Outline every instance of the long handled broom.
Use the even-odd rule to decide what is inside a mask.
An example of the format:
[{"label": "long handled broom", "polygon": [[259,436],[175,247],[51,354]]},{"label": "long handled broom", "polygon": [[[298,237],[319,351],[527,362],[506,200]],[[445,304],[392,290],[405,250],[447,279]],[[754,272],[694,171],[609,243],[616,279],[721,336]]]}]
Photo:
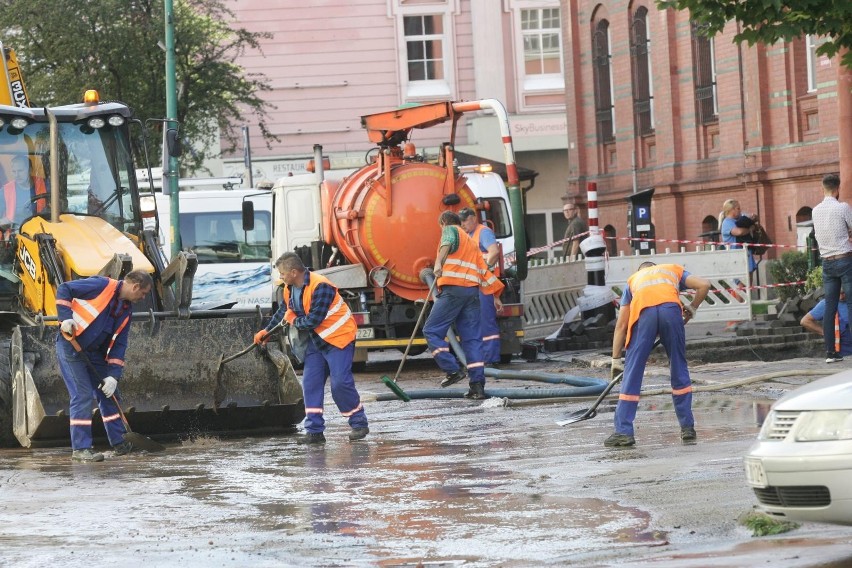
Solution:
[{"label": "long handled broom", "polygon": [[[130,442],[133,447],[151,452],[159,452],[166,449],[163,445],[139,433],[133,432],[116,396],[114,394],[110,397],[115,404],[126,430],[123,438],[126,442]],[[63,335],[80,355],[93,375],[101,380],[101,387],[103,384],[103,378],[94,366],[75,338],[69,338],[63,334]]]},{"label": "long handled broom", "polygon": [[403,355],[402,359],[396,372],[392,379],[386,375],[381,377],[382,382],[401,400],[409,403],[411,399],[398,384],[397,381],[424,316],[428,305],[429,299],[437,283],[437,279],[434,279],[430,287],[408,343]]}]

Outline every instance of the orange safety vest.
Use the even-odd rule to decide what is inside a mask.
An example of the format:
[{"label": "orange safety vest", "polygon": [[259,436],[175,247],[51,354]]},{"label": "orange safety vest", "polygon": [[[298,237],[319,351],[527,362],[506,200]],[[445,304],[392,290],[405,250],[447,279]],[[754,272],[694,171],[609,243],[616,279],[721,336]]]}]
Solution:
[{"label": "orange safety vest", "polygon": [[[107,309],[115,294],[120,282],[109,278],[107,285],[94,299],[87,299],[73,298],[70,302],[60,299],[56,300],[57,305],[66,305],[71,309],[73,322],[75,322],[74,337],[79,337],[103,311]],[[124,367],[124,360],[120,359],[110,358],[109,354],[117,338],[130,321],[129,313],[114,331],[107,349],[106,362]]]},{"label": "orange safety vest", "polygon": [[[14,222],[18,223],[22,220],[11,219],[10,215],[14,214],[16,210],[16,182],[13,180],[6,183],[3,188],[4,192],[5,208],[5,216]],[[35,191],[35,195],[46,195],[47,191],[44,179],[35,177],[31,178]],[[37,214],[41,212],[47,207],[47,197],[35,200]]]},{"label": "orange safety vest", "polygon": [[[348,306],[343,300],[337,290],[326,277],[315,273],[310,273],[309,282],[303,289],[302,296],[306,314],[310,311],[312,291],[320,284],[325,283],[332,287],[336,292],[325,318],[313,331],[322,339],[328,343],[342,349],[355,340],[357,325]],[[288,314],[294,311],[289,308],[290,298],[290,287],[286,285],[283,289],[284,302],[288,307]],[[285,320],[290,320],[285,314]]]},{"label": "orange safety vest", "polygon": [[437,281],[437,285],[441,287],[450,285],[464,287],[480,286],[483,293],[490,295],[497,295],[501,294],[505,286],[488,270],[477,243],[459,227],[456,227],[459,238],[459,245],[457,250],[448,255],[442,268],[442,274]]},{"label": "orange safety vest", "polygon": [[646,308],[660,305],[666,303],[676,303],[680,304],[679,287],[684,270],[683,266],[672,264],[663,264],[645,268],[635,273],[629,277],[627,283],[632,295],[630,306],[630,313],[625,345],[629,345],[632,327],[638,320],[642,311]]},{"label": "orange safety vest", "polygon": [[[471,237],[478,246],[480,245],[480,234],[482,230],[486,225],[479,223],[471,236]],[[492,271],[494,275],[499,278],[500,274],[500,259],[498,253],[498,258],[495,262],[495,266]],[[482,254],[484,260],[487,257],[488,251],[482,251],[481,245],[480,247],[480,251]],[[497,243],[499,251],[500,244],[499,240]]]}]

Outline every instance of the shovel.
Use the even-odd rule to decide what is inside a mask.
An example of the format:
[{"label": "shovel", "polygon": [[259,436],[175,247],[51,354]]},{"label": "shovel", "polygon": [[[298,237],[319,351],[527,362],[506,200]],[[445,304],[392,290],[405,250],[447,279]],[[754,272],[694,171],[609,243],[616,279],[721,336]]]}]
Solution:
[{"label": "shovel", "polygon": [[[164,451],[165,447],[161,444],[139,433],[133,432],[125,415],[115,395],[110,397],[118,409],[121,418],[126,430],[123,436],[124,441],[131,443],[133,447],[150,452],[157,452]],[[72,345],[77,352],[81,354],[84,361],[89,369],[97,378],[101,378],[97,370],[91,362],[87,355],[83,352],[78,342],[72,336],[70,339],[63,334]],[[100,389],[104,383],[102,379],[98,388]]]},{"label": "shovel", "polygon": [[[591,407],[585,410],[579,410],[567,415],[563,420],[556,421],[556,425],[563,426],[593,418],[598,414],[596,410],[605,397],[609,394],[614,387],[623,377],[623,372],[617,375],[606,387],[595,401]],[[659,346],[661,340],[658,338],[653,345],[652,350]]]},{"label": "shovel", "polygon": [[[249,346],[237,353],[229,356],[222,355],[216,369],[216,373],[218,377],[219,372],[224,364],[243,356],[255,349],[259,344],[252,342]],[[281,329],[285,323],[283,319],[269,331],[266,337],[269,338],[274,333]]]}]

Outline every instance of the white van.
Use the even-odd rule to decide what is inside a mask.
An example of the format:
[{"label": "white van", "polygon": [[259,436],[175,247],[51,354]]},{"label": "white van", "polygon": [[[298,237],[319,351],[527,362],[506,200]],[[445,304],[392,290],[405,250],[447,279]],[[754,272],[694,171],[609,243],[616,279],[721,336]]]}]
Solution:
[{"label": "white van", "polygon": [[[272,299],[271,270],[272,197],[269,191],[246,189],[225,190],[180,191],[180,232],[182,249],[195,253],[199,262],[193,285],[192,309],[198,309],[271,307]],[[171,256],[170,196],[157,192],[156,197],[161,242],[166,258]],[[243,228],[243,205],[245,201],[252,201],[254,213],[254,227],[246,232]]]}]

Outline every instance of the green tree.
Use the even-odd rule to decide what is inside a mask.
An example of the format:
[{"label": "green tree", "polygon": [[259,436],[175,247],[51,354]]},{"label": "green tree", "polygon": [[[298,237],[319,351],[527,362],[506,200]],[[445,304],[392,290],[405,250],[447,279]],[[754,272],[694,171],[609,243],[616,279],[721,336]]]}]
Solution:
[{"label": "green tree", "polygon": [[[746,42],[750,45],[760,42],[769,45],[780,40],[789,41],[807,34],[825,37],[826,41],[817,49],[817,53],[832,57],[842,49],[852,49],[852,2],[832,0],[656,0],[659,8],[688,9],[692,19],[705,25],[710,36],[721,32],[728,22],[737,21],[742,25],[741,30],[733,39],[737,42]],[[852,68],[852,51],[844,56],[844,64]]]},{"label": "green tree", "polygon": [[[0,3],[0,20],[6,22],[4,42],[16,50],[30,97],[34,105],[57,105],[80,101],[84,90],[94,88],[100,92],[102,100],[120,100],[133,108],[139,119],[165,118],[165,53],[159,46],[164,37],[164,9],[162,0],[8,0]],[[260,50],[260,41],[272,35],[233,28],[227,23],[235,17],[223,0],[174,0],[178,116],[182,137],[193,148],[180,159],[185,174],[197,171],[204,159],[218,154],[221,135],[222,151],[233,151],[240,141],[237,125],[252,121],[268,142],[276,139],[267,128],[267,110],[273,107],[260,96],[270,89],[266,76],[246,73],[234,60],[248,50]],[[157,157],[161,138],[150,135],[149,153]]]}]

